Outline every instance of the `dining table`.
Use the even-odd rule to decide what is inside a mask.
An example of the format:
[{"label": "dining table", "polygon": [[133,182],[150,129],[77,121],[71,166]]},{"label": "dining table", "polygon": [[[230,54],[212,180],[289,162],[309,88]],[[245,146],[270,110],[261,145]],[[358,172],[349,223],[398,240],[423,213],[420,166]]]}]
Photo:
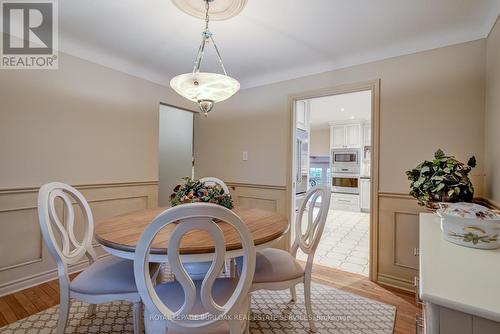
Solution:
[{"label": "dining table", "polygon": [[[106,219],[97,224],[95,231],[95,238],[106,252],[119,257],[133,260],[137,244],[143,232],[156,216],[169,208],[167,207],[159,207],[157,208],[150,208],[123,214]],[[257,250],[274,246],[284,237],[289,228],[288,218],[279,213],[257,208],[236,207],[231,210],[238,215],[249,229]],[[185,234],[181,241],[179,251],[182,262],[200,262],[211,261],[215,250],[213,240],[207,232],[199,230],[194,230]],[[173,222],[164,228],[155,236],[150,249],[149,262],[164,263],[168,262],[167,253],[168,241],[177,224]],[[217,223],[224,235],[226,251],[226,259],[231,259],[243,255],[242,247],[239,236],[235,229],[227,223],[221,221]]]}]

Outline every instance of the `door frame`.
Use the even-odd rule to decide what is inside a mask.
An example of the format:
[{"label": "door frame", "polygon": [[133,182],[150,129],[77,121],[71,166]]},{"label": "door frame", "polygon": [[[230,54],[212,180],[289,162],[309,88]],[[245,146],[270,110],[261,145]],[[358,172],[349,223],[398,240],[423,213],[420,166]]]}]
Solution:
[{"label": "door frame", "polygon": [[296,129],[295,130],[296,117],[294,108],[296,100],[300,100],[365,91],[372,91],[371,108],[371,164],[370,168],[371,176],[370,203],[370,241],[369,252],[370,264],[369,279],[376,282],[378,275],[378,241],[379,183],[380,132],[380,79],[376,79],[367,81],[340,85],[328,88],[313,90],[291,95],[288,96],[288,136],[287,140],[289,144],[287,170],[287,194],[288,204],[287,206],[290,224],[294,224],[295,218],[294,210],[295,208],[293,192],[294,153]]},{"label": "door frame", "polygon": [[[156,127],[159,131],[160,125],[161,127],[160,120],[161,106],[171,107],[177,109],[181,111],[189,112],[193,114],[192,131],[192,150],[191,154],[192,158],[192,172],[191,176],[194,177],[195,159],[195,124],[196,120],[195,117],[197,117],[200,112],[198,111],[163,102],[160,101],[158,105],[157,121],[157,125]],[[158,192],[159,194],[160,174],[160,133],[158,132],[157,135],[158,150],[157,154],[158,180]]]}]

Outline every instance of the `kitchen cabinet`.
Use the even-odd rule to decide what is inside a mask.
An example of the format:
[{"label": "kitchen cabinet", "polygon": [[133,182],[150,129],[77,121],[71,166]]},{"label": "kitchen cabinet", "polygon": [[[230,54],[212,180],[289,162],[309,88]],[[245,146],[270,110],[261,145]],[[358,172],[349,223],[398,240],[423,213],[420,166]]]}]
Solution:
[{"label": "kitchen cabinet", "polygon": [[332,210],[337,210],[348,211],[359,212],[360,205],[359,201],[361,196],[352,194],[332,193],[331,197],[330,208]]},{"label": "kitchen cabinet", "polygon": [[368,178],[361,178],[360,181],[360,207],[361,211],[368,212],[370,211],[370,184],[371,180]]},{"label": "kitchen cabinet", "polygon": [[338,126],[332,126],[331,129],[331,142],[330,144],[331,148],[344,148],[345,142],[345,128],[342,124]]},{"label": "kitchen cabinet", "polygon": [[500,291],[498,280],[500,273],[500,250],[482,250],[458,246],[443,239],[441,234],[439,217],[435,214],[423,213],[420,217],[420,273],[417,286],[417,291],[424,304],[424,319],[417,319],[417,333],[436,334],[500,334],[500,305],[498,298]]},{"label": "kitchen cabinet", "polygon": [[364,123],[362,127],[362,128],[363,136],[362,134],[363,140],[363,146],[371,146],[371,123]]},{"label": "kitchen cabinet", "polygon": [[308,131],[309,129],[310,102],[306,100],[298,100],[300,101],[296,101],[296,127],[303,130]]},{"label": "kitchen cabinet", "polygon": [[345,128],[345,141],[346,147],[351,148],[355,148],[360,147],[360,133],[361,129],[360,124],[352,124],[350,125],[346,125]]},{"label": "kitchen cabinet", "polygon": [[331,124],[330,131],[330,148],[359,148],[361,145],[361,124]]}]

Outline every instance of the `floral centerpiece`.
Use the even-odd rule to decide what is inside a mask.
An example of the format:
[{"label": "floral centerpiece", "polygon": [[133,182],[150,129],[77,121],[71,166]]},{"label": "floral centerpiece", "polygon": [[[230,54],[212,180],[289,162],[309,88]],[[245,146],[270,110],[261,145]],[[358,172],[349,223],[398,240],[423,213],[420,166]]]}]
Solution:
[{"label": "floral centerpiece", "polygon": [[231,195],[229,193],[225,193],[224,189],[219,185],[207,185],[196,179],[187,177],[183,178],[185,182],[176,186],[173,191],[174,191],[170,196],[170,202],[173,207],[181,204],[201,202],[205,202],[217,204],[230,209],[234,207]]}]

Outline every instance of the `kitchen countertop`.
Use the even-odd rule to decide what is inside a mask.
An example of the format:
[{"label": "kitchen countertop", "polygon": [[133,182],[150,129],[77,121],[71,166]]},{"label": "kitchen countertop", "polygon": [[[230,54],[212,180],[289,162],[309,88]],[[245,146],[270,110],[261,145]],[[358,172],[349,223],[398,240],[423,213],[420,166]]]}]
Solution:
[{"label": "kitchen countertop", "polygon": [[442,238],[440,226],[440,219],[437,215],[429,213],[420,213],[420,296],[422,300],[449,308],[495,321],[500,322],[500,249],[494,250],[483,250],[464,247],[448,242]]}]

